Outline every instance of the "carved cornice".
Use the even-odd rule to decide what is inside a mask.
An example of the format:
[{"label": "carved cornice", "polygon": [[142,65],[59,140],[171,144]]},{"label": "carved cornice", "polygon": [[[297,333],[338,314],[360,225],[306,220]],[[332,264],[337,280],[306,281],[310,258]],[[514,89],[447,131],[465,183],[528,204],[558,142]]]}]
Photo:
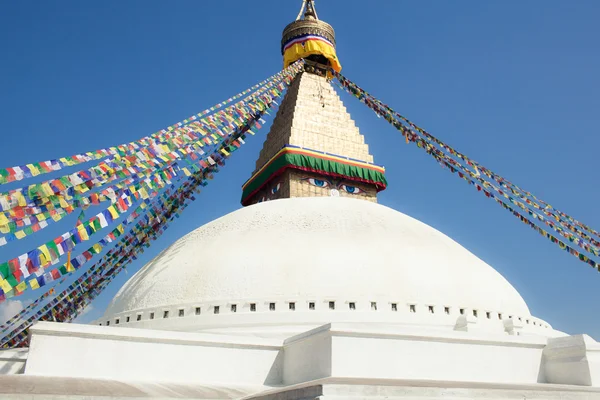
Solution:
[{"label": "carved cornice", "polygon": [[335,32],[332,26],[325,22],[318,20],[299,20],[290,24],[284,29],[281,43],[282,49],[286,43],[295,38],[308,34],[322,36],[328,40],[335,46]]}]

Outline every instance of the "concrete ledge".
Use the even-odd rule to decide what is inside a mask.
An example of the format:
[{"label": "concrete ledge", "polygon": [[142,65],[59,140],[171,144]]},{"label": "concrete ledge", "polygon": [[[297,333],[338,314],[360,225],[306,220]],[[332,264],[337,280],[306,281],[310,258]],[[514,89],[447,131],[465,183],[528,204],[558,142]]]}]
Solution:
[{"label": "concrete ledge", "polygon": [[600,388],[591,388],[565,385],[543,384],[505,384],[491,383],[438,381],[424,380],[337,378],[328,378],[282,388],[275,388],[256,394],[245,397],[241,400],[267,400],[344,399],[348,400],[405,399],[417,399],[430,400],[444,398],[458,399],[531,400],[591,400],[600,399]]},{"label": "concrete ledge", "polygon": [[333,336],[363,338],[396,339],[435,342],[469,344],[535,348],[542,349],[546,346],[548,338],[538,336],[514,336],[485,333],[463,332],[450,330],[437,332],[429,327],[399,325],[395,327],[388,325],[379,326],[371,324],[356,324],[330,323],[292,337],[284,341],[285,346],[305,339],[321,332],[328,332]]},{"label": "concrete ledge", "polygon": [[70,378],[120,380],[156,383],[163,382],[184,384],[215,383],[222,385],[254,385],[277,384],[281,382],[281,341],[249,337],[232,337],[199,333],[188,333],[53,323],[37,323],[32,330],[29,355],[25,369],[25,375],[50,376]]},{"label": "concrete ledge", "polygon": [[291,385],[318,379],[341,377],[354,377],[358,379],[422,379],[426,380],[492,382],[531,384],[544,381],[542,363],[542,353],[546,343],[546,337],[525,337],[505,335],[476,334],[472,332],[441,331],[435,332],[417,327],[381,327],[340,324],[332,323],[293,337],[284,342],[283,384]]},{"label": "concrete ledge", "polygon": [[600,386],[600,344],[590,337],[586,335],[575,335],[562,338],[550,339],[543,353],[545,361],[545,373],[547,381],[551,383],[580,385],[591,386]]},{"label": "concrete ledge", "polygon": [[99,380],[91,379],[47,377],[19,375],[17,376],[0,376],[0,398],[7,400],[25,399],[30,400],[63,399],[74,400],[105,399],[144,399],[148,398],[157,399],[235,399],[266,389],[261,386],[239,386],[229,385],[225,388],[214,385],[197,385],[163,384],[143,382],[128,382],[112,380]]},{"label": "concrete ledge", "polygon": [[279,350],[282,346],[282,340],[248,337],[242,337],[212,334],[154,330],[134,328],[121,328],[101,326],[47,322],[37,322],[31,329],[31,335],[42,336],[92,338],[100,337],[105,340],[127,341],[138,342],[186,345],[199,345],[215,347],[268,349],[273,350]]},{"label": "concrete ledge", "polygon": [[9,375],[18,374],[22,373],[26,362],[28,357],[29,349],[25,348],[26,349],[14,349],[4,350],[0,351],[0,375]]}]

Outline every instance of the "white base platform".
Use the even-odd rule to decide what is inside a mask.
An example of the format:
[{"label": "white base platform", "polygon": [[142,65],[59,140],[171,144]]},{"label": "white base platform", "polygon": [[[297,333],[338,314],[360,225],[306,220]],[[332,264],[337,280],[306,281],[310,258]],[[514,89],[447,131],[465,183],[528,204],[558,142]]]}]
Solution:
[{"label": "white base platform", "polygon": [[[329,324],[286,339],[135,329],[43,322],[32,327],[31,346],[27,355],[24,350],[13,352],[8,374],[20,372],[18,366],[25,363],[24,375],[0,377],[0,398],[89,399],[105,395],[109,398],[282,399],[435,399],[585,399],[600,398],[600,344],[585,335],[555,338],[537,336],[499,335],[475,331],[400,325],[348,324]],[[71,382],[88,382],[85,386]]]}]

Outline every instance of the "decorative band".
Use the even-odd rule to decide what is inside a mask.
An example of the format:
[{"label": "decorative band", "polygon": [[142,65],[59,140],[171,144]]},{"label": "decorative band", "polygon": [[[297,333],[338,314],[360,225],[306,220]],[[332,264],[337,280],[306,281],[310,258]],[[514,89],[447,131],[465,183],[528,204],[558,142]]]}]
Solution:
[{"label": "decorative band", "polygon": [[382,166],[325,153],[293,146],[285,146],[249,179],[243,186],[242,204],[247,205],[248,200],[272,180],[288,169],[294,169],[321,174],[374,185],[378,191],[384,190],[388,184],[384,176],[385,170]]},{"label": "decorative band", "polygon": [[319,35],[310,34],[306,34],[294,38],[284,43],[281,50],[282,54],[292,46],[295,44],[299,44],[308,41],[320,41],[325,43],[329,45],[335,49],[335,45],[331,41],[324,37]]}]

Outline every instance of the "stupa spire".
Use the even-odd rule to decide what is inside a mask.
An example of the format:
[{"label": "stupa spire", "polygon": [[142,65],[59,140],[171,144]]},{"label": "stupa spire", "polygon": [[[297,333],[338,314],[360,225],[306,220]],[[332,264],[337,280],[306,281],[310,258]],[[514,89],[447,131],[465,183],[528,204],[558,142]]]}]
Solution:
[{"label": "stupa spire", "polygon": [[314,4],[314,0],[303,0],[302,6],[297,18],[295,19],[299,21],[304,11],[304,19],[318,19],[315,6]]},{"label": "stupa spire", "polygon": [[310,60],[327,68],[331,68],[339,72],[342,68],[336,54],[336,48],[335,32],[332,26],[321,20],[319,20],[313,0],[304,0],[297,18],[284,29],[282,37],[281,48],[282,54],[284,58],[284,68],[300,59]]},{"label": "stupa spire", "polygon": [[377,192],[387,187],[383,167],[374,164],[368,146],[327,77],[327,72],[331,69],[340,71],[341,67],[335,53],[335,34],[331,25],[319,20],[312,0],[304,0],[298,19],[283,30],[282,51],[285,67],[300,59],[305,59],[305,71],[299,74],[289,88],[279,110],[256,163],[256,168],[251,177],[243,186],[242,205],[248,205],[279,198],[334,196],[351,197],[376,202]]}]

